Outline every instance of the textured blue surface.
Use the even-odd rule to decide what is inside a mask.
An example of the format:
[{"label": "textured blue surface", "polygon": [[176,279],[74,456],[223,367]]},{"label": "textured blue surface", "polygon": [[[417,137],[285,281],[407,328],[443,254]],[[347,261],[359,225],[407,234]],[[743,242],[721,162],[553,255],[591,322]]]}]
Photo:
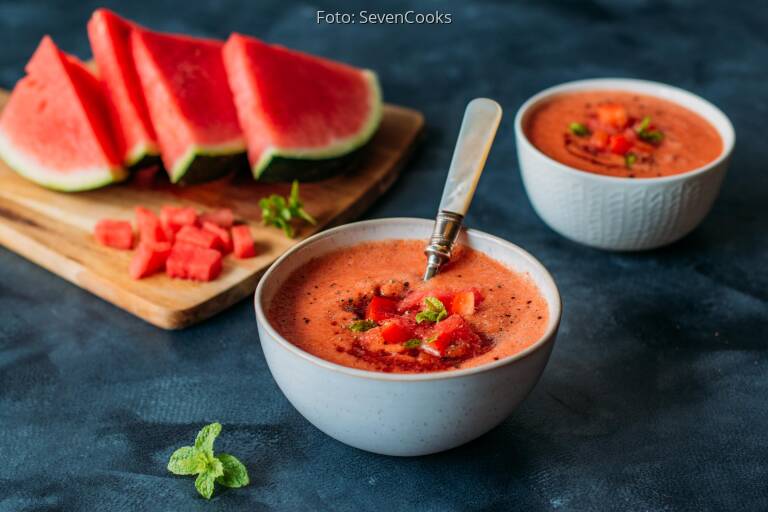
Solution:
[{"label": "textured blue surface", "polygon": [[[112,5],[117,10],[154,28],[223,37],[232,29],[378,70],[387,100],[421,109],[429,120],[425,145],[394,188],[366,217],[433,216],[463,109],[470,98],[484,94],[499,100],[507,111],[467,224],[514,241],[538,256],[556,277],[566,305],[561,334],[543,379],[526,402],[503,425],[470,445],[439,455],[408,460],[377,456],[346,447],[312,428],[284,399],[268,373],[258,341],[250,302],[245,301],[202,325],[180,332],[166,332],[152,327],[0,248],[0,511],[85,510],[348,510],[768,510],[768,271],[768,156],[765,125],[768,115],[768,5],[763,2],[678,2],[662,5],[650,1],[541,3],[421,2],[415,8],[453,13],[451,26],[316,26],[315,9],[343,9],[346,3],[240,2],[155,0]],[[611,254],[588,249],[559,238],[536,217],[522,190],[513,144],[512,117],[518,105],[541,88],[567,80],[598,76],[630,76],[664,81],[694,91],[720,106],[736,124],[737,142],[731,172],[711,215],[691,236],[667,249],[639,254]],[[10,87],[43,33],[49,33],[65,50],[88,56],[85,23],[95,2],[0,2],[0,85]],[[196,496],[191,479],[169,476],[164,466],[173,448],[190,442],[201,425],[217,419],[225,425],[217,447],[237,454],[251,470],[250,487],[218,493],[210,504]],[[402,12],[417,4],[401,0],[372,10]]]}]

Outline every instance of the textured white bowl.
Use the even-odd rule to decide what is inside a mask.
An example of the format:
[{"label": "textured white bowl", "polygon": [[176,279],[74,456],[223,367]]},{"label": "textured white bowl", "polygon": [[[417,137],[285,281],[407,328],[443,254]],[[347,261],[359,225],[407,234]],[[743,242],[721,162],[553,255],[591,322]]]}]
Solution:
[{"label": "textured white bowl", "polygon": [[458,446],[476,438],[501,423],[526,396],[537,382],[547,362],[554,343],[561,316],[561,303],[557,288],[551,276],[541,264],[529,254],[513,244],[479,231],[469,230],[462,234],[462,242],[504,263],[517,271],[529,273],[548,303],[549,319],[544,336],[530,347],[517,355],[478,367],[452,371],[417,374],[380,373],[349,368],[316,357],[300,349],[284,338],[268,323],[265,312],[275,293],[293,271],[313,258],[338,248],[372,240],[403,239],[427,239],[432,231],[432,220],[401,218],[366,221],[350,224],[319,233],[294,247],[279,259],[262,278],[255,293],[255,308],[261,345],[270,370],[281,390],[298,411],[317,428],[339,441],[364,450],[387,455],[412,456],[438,452]]},{"label": "textured white bowl", "polygon": [[[553,230],[570,239],[596,248],[612,250],[642,250],[655,248],[674,242],[692,231],[708,213],[718,193],[727,169],[735,138],[733,127],[726,115],[716,107],[700,97],[681,89],[660,83],[633,79],[591,79],[570,82],[544,90],[524,103],[518,111],[515,120],[516,145],[524,186],[535,211]],[[654,96],[674,102],[699,114],[716,128],[723,141],[723,151],[717,159],[698,169],[682,174],[667,177],[635,179],[604,176],[582,171],[560,163],[540,152],[528,139],[523,130],[529,114],[538,105],[552,96],[569,92],[601,89],[630,91]]]}]

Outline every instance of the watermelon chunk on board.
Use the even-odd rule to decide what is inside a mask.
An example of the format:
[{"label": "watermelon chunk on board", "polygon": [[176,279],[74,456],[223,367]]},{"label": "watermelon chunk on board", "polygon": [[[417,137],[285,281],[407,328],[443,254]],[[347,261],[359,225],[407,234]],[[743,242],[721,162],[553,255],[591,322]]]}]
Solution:
[{"label": "watermelon chunk on board", "polygon": [[222,42],[214,40],[154,32],[134,27],[130,36],[133,57],[151,120],[157,134],[163,162],[173,183],[195,183],[219,177],[240,163],[245,146],[231,92],[228,85],[222,55]]},{"label": "watermelon chunk on board", "polygon": [[130,166],[142,162],[145,158],[159,154],[156,135],[150,120],[138,77],[136,73],[130,43],[130,34],[136,25],[120,17],[108,9],[99,8],[95,11],[87,24],[88,35],[108,104],[118,153],[126,165]]},{"label": "watermelon chunk on board", "polygon": [[173,247],[165,263],[167,276],[174,278],[189,279],[199,281],[210,281],[216,278],[221,273],[222,267],[222,256],[220,252],[212,249],[203,248],[195,245],[184,243],[176,243]]},{"label": "watermelon chunk on board", "polygon": [[76,191],[97,188],[123,179],[127,176],[112,140],[107,105],[99,82],[79,60],[59,50],[50,37],[45,36],[25,68],[28,74],[17,83],[0,117],[0,155],[7,164],[22,176],[45,187],[65,191]]},{"label": "watermelon chunk on board", "polygon": [[[382,108],[381,93],[376,75],[372,72],[288,49],[238,34],[232,34],[225,45],[223,52],[229,82],[247,143],[249,159],[254,177],[266,181],[308,180],[326,177],[330,173],[322,161],[335,160],[363,146],[373,135],[379,126]],[[330,171],[336,171],[341,167],[331,166]]]}]

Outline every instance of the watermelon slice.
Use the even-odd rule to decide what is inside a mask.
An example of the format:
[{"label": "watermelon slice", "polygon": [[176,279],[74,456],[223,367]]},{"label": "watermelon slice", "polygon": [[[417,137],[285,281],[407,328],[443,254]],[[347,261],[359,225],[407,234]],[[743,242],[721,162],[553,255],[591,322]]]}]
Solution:
[{"label": "watermelon slice", "polygon": [[26,67],[27,76],[17,83],[0,119],[0,156],[19,174],[45,187],[65,191],[76,191],[96,188],[124,179],[127,175],[112,141],[107,107],[99,82],[79,60],[60,51],[49,36],[45,36]]},{"label": "watermelon slice", "polygon": [[[320,162],[344,156],[363,146],[374,134],[380,123],[382,107],[380,89],[375,73],[281,47],[266,44],[257,39],[233,33],[224,47],[224,62],[240,120],[247,142],[249,159],[254,177],[263,181],[306,180],[326,177],[328,173]],[[284,159],[295,161],[308,161],[303,165],[285,165]]]},{"label": "watermelon slice", "polygon": [[148,157],[159,155],[155,132],[151,123],[138,78],[135,70],[130,44],[130,34],[135,25],[104,8],[95,10],[87,26],[92,49],[109,106],[118,154],[127,166],[141,163]]},{"label": "watermelon slice", "polygon": [[130,35],[133,55],[151,120],[157,134],[162,158],[172,183],[193,183],[215,178],[231,170],[242,158],[245,146],[231,92],[228,85],[222,55],[222,42],[179,35],[165,34],[134,28]]}]

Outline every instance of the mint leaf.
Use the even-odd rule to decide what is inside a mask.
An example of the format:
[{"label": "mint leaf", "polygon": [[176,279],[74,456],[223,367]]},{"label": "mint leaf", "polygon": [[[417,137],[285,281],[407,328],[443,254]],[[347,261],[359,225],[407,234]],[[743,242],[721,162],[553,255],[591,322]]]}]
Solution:
[{"label": "mint leaf", "polygon": [[217,456],[223,467],[223,474],[216,479],[216,482],[227,487],[234,488],[243,487],[249,483],[249,478],[247,470],[243,464],[235,457],[233,455],[224,453]]},{"label": "mint leaf", "polygon": [[204,471],[198,475],[195,481],[195,487],[199,493],[201,495],[206,499],[210,499],[213,493],[214,489],[214,484],[217,477],[215,475],[213,471]]},{"label": "mint leaf", "polygon": [[636,132],[639,134],[643,132],[649,128],[651,121],[651,117],[647,116],[643,118],[641,122],[636,129]]},{"label": "mint leaf", "polygon": [[589,129],[584,124],[576,122],[569,123],[569,131],[573,134],[579,136],[586,136],[590,134]]},{"label": "mint leaf", "polygon": [[429,296],[424,299],[425,309],[418,313],[415,318],[418,324],[426,321],[434,322],[436,323],[447,317],[447,310],[441,301],[437,297]]},{"label": "mint leaf", "polygon": [[631,169],[634,164],[635,164],[637,160],[637,156],[633,153],[630,152],[625,155],[625,164],[627,168]]},{"label": "mint leaf", "polygon": [[372,320],[357,320],[353,322],[347,327],[352,331],[355,332],[365,332],[373,328],[377,327],[377,323]]},{"label": "mint leaf", "polygon": [[208,455],[213,456],[213,445],[216,438],[220,433],[222,428],[220,423],[216,422],[203,427],[198,434],[195,441],[195,448],[204,452]]},{"label": "mint leaf", "polygon": [[267,226],[274,226],[282,229],[287,236],[293,239],[295,232],[292,222],[295,219],[300,219],[311,224],[316,224],[316,220],[307,212],[303,208],[303,204],[299,195],[299,182],[295,179],[292,184],[289,196],[286,198],[276,194],[260,199],[259,204],[262,211],[262,223]]},{"label": "mint leaf", "polygon": [[178,475],[191,475],[196,474],[205,469],[206,463],[205,458],[200,456],[201,453],[195,447],[189,446],[185,446],[176,450],[171,456],[166,468],[171,472]]},{"label": "mint leaf", "polygon": [[229,487],[241,487],[248,484],[249,480],[246,468],[238,459],[229,454],[223,454],[217,457],[213,454],[213,445],[222,428],[220,423],[216,422],[203,427],[198,434],[195,441],[195,446],[184,446],[174,451],[169,460],[167,467],[170,472],[180,475],[198,475],[195,482],[195,487],[204,498],[208,499],[212,496],[216,482]]},{"label": "mint leaf", "polygon": [[404,348],[409,349],[413,349],[418,348],[422,345],[422,340],[415,338],[413,339],[407,340],[404,344]]}]

